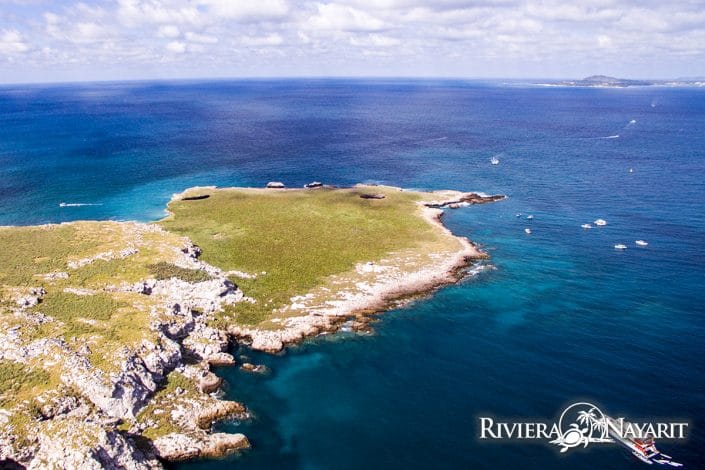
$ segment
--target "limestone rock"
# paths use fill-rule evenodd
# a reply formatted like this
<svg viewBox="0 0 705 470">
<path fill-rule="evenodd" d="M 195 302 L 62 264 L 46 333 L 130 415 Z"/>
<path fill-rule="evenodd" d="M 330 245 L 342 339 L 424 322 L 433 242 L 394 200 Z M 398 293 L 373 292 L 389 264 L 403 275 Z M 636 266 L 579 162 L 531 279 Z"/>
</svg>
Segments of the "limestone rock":
<svg viewBox="0 0 705 470">
<path fill-rule="evenodd" d="M 212 366 L 230 366 L 235 365 L 236 362 L 234 357 L 230 354 L 225 352 L 220 352 L 209 355 L 207 359 L 208 364 Z"/>
<path fill-rule="evenodd" d="M 222 379 L 216 375 L 211 372 L 205 372 L 199 380 L 199 389 L 204 393 L 211 393 L 219 389 L 222 383 Z"/>
<path fill-rule="evenodd" d="M 205 458 L 209 458 L 222 457 L 250 447 L 250 443 L 243 434 L 236 434 L 216 433 L 203 436 L 196 436 L 173 433 L 156 439 L 153 443 L 156 452 L 159 457 L 168 461 L 182 461 L 198 457 Z"/>
</svg>

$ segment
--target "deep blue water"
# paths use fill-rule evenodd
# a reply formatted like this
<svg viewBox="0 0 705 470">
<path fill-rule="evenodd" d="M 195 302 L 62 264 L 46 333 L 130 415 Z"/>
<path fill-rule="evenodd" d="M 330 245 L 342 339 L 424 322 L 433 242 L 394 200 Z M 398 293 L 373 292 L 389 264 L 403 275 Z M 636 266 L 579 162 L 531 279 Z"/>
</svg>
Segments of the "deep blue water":
<svg viewBox="0 0 705 470">
<path fill-rule="evenodd" d="M 496 267 L 405 308 L 383 314 L 372 336 L 343 335 L 316 339 L 277 357 L 238 351 L 272 368 L 271 376 L 250 375 L 231 368 L 218 371 L 227 379 L 227 397 L 245 402 L 256 416 L 251 422 L 222 424 L 221 429 L 246 432 L 255 447 L 243 456 L 221 461 L 179 465 L 178 469 L 223 468 L 513 468 L 552 469 L 637 468 L 643 465 L 614 445 L 561 454 L 543 443 L 484 443 L 477 438 L 477 416 L 554 419 L 565 405 L 584 398 L 601 406 L 604 411 L 633 418 L 681 418 L 691 422 L 688 442 L 663 442 L 660 447 L 690 468 L 705 467 L 705 344 L 705 90 L 656 88 L 602 89 L 548 88 L 473 82 L 300 80 L 193 83 L 129 83 L 59 86 L 0 87 L 0 224 L 29 224 L 80 219 L 159 219 L 170 194 L 196 184 L 260 186 L 272 179 L 298 186 L 314 179 L 340 185 L 371 181 L 414 188 L 476 190 L 510 195 L 504 202 L 447 212 L 445 222 L 455 232 L 483 244 Z M 609 221 L 603 229 L 582 230 L 579 225 L 599 218 Z M 59 202 L 99 204 L 60 209 Z M 646 249 L 634 246 L 636 238 L 650 242 Z M 535 215 L 534 221 L 515 217 L 516 213 Z M 627 251 L 615 251 L 614 243 L 626 243 Z M 488 164 L 494 154 L 501 164 Z"/>
</svg>

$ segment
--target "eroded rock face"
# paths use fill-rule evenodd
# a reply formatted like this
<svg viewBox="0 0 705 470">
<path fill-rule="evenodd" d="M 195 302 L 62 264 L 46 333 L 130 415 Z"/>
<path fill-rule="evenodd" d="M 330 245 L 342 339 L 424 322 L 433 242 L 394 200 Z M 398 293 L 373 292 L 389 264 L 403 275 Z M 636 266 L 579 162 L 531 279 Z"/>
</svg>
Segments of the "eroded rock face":
<svg viewBox="0 0 705 470">
<path fill-rule="evenodd" d="M 18 328 L 0 331 L 0 359 L 24 363 L 41 363 L 60 369 L 60 382 L 75 391 L 78 396 L 48 397 L 38 409 L 41 420 L 29 423 L 30 440 L 20 443 L 0 411 L 0 461 L 16 461 L 30 468 L 141 469 L 162 468 L 158 459 L 139 450 L 128 437 L 116 429 L 121 420 L 134 420 L 150 401 L 169 373 L 184 366 L 184 355 L 201 361 L 202 377 L 192 376 L 205 394 L 219 389 L 222 380 L 208 370 L 208 364 L 233 364 L 235 359 L 227 352 L 229 342 L 227 334 L 206 325 L 210 316 L 225 306 L 241 301 L 244 295 L 221 270 L 197 259 L 201 249 L 189 243 L 180 249 L 174 249 L 174 264 L 184 268 L 204 270 L 212 279 L 201 282 L 188 282 L 174 278 L 166 280 L 145 279 L 135 284 L 110 285 L 103 288 L 106 293 L 136 293 L 147 296 L 151 306 L 150 327 L 153 334 L 136 346 L 117 350 L 109 360 L 114 366 L 112 373 L 95 367 L 90 359 L 90 344 L 73 350 L 62 338 L 44 338 L 27 342 Z M 210 434 L 208 428 L 214 419 L 245 413 L 244 406 L 234 402 L 212 405 L 217 399 L 205 395 L 207 402 L 196 401 L 182 410 L 182 420 L 189 431 L 189 436 L 173 433 L 154 447 L 157 455 L 170 460 L 192 456 L 213 457 L 226 454 L 250 446 L 243 435 Z M 54 320 L 36 311 L 45 292 L 41 287 L 17 293 L 17 315 L 36 324 Z M 137 248 L 107 252 L 69 263 L 69 269 L 76 269 L 99 260 L 124 259 L 137 253 Z M 161 228 L 137 226 L 143 231 L 158 232 Z M 99 290 L 87 292 L 70 292 L 76 295 L 95 295 Z M 66 279 L 62 274 L 52 279 Z"/>
<path fill-rule="evenodd" d="M 159 469 L 163 468 L 158 459 L 146 455 L 126 439 L 123 435 L 116 431 L 107 431 L 100 426 L 80 425 L 68 427 L 69 434 L 60 438 L 46 434 L 41 434 L 39 440 L 39 448 L 27 468 L 33 470 L 60 468 L 74 469 L 143 470 Z"/>
</svg>

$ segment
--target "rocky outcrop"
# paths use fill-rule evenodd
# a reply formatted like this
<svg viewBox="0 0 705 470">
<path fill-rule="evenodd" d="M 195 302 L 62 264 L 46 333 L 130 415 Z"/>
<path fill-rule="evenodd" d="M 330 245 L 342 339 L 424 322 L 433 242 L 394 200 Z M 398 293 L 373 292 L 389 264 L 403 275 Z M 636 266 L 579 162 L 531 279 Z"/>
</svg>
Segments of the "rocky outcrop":
<svg viewBox="0 0 705 470">
<path fill-rule="evenodd" d="M 150 470 L 163 468 L 158 459 L 146 455 L 120 433 L 113 430 L 107 430 L 100 426 L 76 423 L 76 426 L 62 426 L 62 430 L 66 428 L 67 434 L 60 437 L 46 433 L 39 434 L 39 448 L 27 468 L 33 470 L 60 468 L 74 469 L 105 470 Z"/>
<path fill-rule="evenodd" d="M 156 439 L 153 443 L 156 453 L 160 458 L 170 461 L 182 461 L 197 458 L 221 457 L 249 448 L 250 444 L 246 437 L 242 434 L 213 433 L 201 436 L 194 436 L 174 433 Z"/>
<path fill-rule="evenodd" d="M 486 195 L 478 193 L 458 193 L 456 197 L 452 197 L 449 199 L 438 201 L 429 202 L 425 203 L 426 207 L 443 209 L 444 208 L 449 208 L 454 209 L 470 205 L 490 203 L 504 199 L 507 196 L 501 195 Z"/>
<path fill-rule="evenodd" d="M 206 393 L 211 393 L 219 389 L 222 383 L 222 379 L 216 375 L 211 372 L 205 372 L 199 379 L 198 385 L 201 392 Z"/>
<path fill-rule="evenodd" d="M 235 358 L 231 354 L 224 352 L 219 352 L 210 355 L 206 359 L 207 363 L 212 366 L 231 366 L 236 364 Z"/>
<path fill-rule="evenodd" d="M 248 362 L 244 362 L 240 367 L 241 370 L 248 372 L 260 374 L 266 374 L 270 371 L 269 370 L 266 366 L 262 365 L 256 365 Z"/>
<path fill-rule="evenodd" d="M 37 409 L 42 421 L 30 422 L 26 431 L 35 436 L 29 443 L 19 443 L 12 427 L 0 431 L 0 460 L 17 461 L 32 468 L 75 468 L 142 469 L 161 468 L 159 461 L 141 452 L 129 438 L 116 430 L 119 420 L 134 420 L 164 384 L 167 375 L 184 364 L 184 356 L 202 363 L 191 376 L 203 393 L 211 393 L 219 388 L 222 380 L 207 369 L 209 365 L 234 364 L 234 358 L 227 352 L 229 341 L 227 333 L 206 325 L 212 314 L 243 299 L 243 294 L 220 269 L 198 260 L 200 248 L 187 242 L 183 247 L 173 249 L 173 263 L 184 268 L 203 270 L 213 279 L 193 283 L 174 278 L 164 280 L 146 279 L 137 283 L 104 286 L 102 292 L 146 296 L 152 306 L 150 315 L 152 335 L 137 345 L 116 350 L 110 362 L 116 366 L 112 372 L 96 368 L 90 360 L 91 344 L 73 350 L 63 338 L 44 338 L 26 342 L 19 327 L 0 331 L 0 358 L 23 363 L 41 363 L 60 371 L 60 382 L 79 394 L 44 400 Z M 243 406 L 234 402 L 221 402 L 205 394 L 203 399 L 188 398 L 179 419 L 190 431 L 188 437 L 175 434 L 155 447 L 157 454 L 167 459 L 180 459 L 188 455 L 219 456 L 249 446 L 243 435 L 212 434 L 206 429 L 214 419 L 246 413 Z M 33 288 L 17 292 L 16 314 L 26 322 L 38 324 L 55 321 L 40 312 L 44 288 Z M 137 245 L 128 249 L 108 251 L 69 262 L 69 269 L 77 269 L 99 260 L 107 261 L 125 258 L 140 252 Z M 101 289 L 65 287 L 63 291 L 82 296 L 101 294 Z M 162 231 L 159 227 L 131 224 L 139 234 Z M 67 279 L 62 275 L 52 275 L 51 280 Z"/>
</svg>

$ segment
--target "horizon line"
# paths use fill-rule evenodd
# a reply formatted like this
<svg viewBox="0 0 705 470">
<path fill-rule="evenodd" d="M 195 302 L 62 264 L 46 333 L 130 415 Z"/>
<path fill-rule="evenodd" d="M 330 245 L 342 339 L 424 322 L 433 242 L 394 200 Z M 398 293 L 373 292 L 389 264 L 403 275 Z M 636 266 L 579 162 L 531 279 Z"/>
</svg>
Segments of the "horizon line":
<svg viewBox="0 0 705 470">
<path fill-rule="evenodd" d="M 361 75 L 284 75 L 280 76 L 272 75 L 254 75 L 252 76 L 214 76 L 192 77 L 159 77 L 103 79 L 33 81 L 21 82 L 0 82 L 0 87 L 36 85 L 52 85 L 134 83 L 167 82 L 197 82 L 220 81 L 270 81 L 303 80 L 397 80 L 440 81 L 510 81 L 514 82 L 523 81 L 537 81 L 542 80 L 547 83 L 570 80 L 582 80 L 588 77 L 577 78 L 573 77 L 505 77 L 459 76 L 411 75 L 371 75 L 367 76 Z M 660 82 L 672 80 L 692 80 L 705 79 L 705 77 L 696 76 L 692 77 L 648 78 L 629 78 L 600 74 L 595 74 L 590 76 L 605 76 L 621 80 L 640 81 L 651 81 Z M 541 83 L 531 83 L 539 85 Z"/>
</svg>

